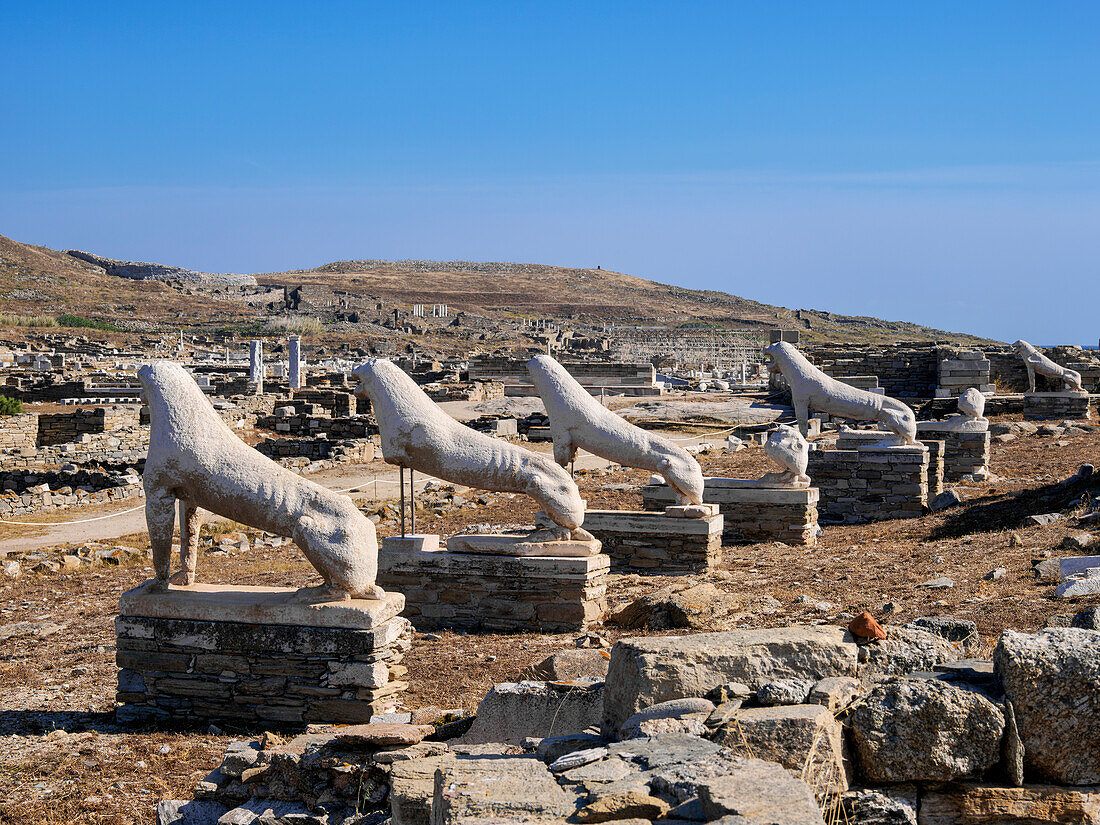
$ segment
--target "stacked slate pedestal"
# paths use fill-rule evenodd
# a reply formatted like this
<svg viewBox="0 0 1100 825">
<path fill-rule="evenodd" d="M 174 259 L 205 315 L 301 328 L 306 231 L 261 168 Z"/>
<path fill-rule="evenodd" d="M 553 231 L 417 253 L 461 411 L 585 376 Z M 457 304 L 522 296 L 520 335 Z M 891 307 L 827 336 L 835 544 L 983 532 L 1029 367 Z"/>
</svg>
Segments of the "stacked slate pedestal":
<svg viewBox="0 0 1100 825">
<path fill-rule="evenodd" d="M 426 542 L 419 536 L 385 538 L 379 551 L 377 584 L 402 591 L 406 598 L 405 616 L 420 630 L 443 628 L 513 632 L 569 632 L 585 630 L 601 620 L 606 608 L 606 578 L 611 559 L 603 553 L 580 556 L 517 555 L 462 552 L 439 549 L 437 536 L 428 537 L 435 540 Z"/>
<path fill-rule="evenodd" d="M 642 511 L 588 510 L 585 515 L 584 529 L 600 540 L 603 552 L 610 556 L 613 569 L 630 569 L 664 573 L 705 572 L 720 563 L 724 519 L 716 505 L 693 508 L 677 507 L 675 497 L 669 489 L 669 500 L 660 505 L 659 512 Z M 686 509 L 703 509 L 707 514 L 690 517 L 678 515 Z"/>
<path fill-rule="evenodd" d="M 923 443 L 931 445 L 932 439 L 942 441 L 945 449 L 944 455 L 943 480 L 948 483 L 964 480 L 981 481 L 987 480 L 989 476 L 990 446 L 991 441 L 987 423 L 976 425 L 969 429 L 957 427 L 948 421 L 922 421 L 917 423 L 919 437 Z"/>
<path fill-rule="evenodd" d="M 192 724 L 218 720 L 244 724 L 365 723 L 373 714 L 390 710 L 406 686 L 401 658 L 410 645 L 410 622 L 398 616 L 405 604 L 401 593 L 388 593 L 384 599 L 303 604 L 293 601 L 296 590 L 285 588 L 203 585 L 152 593 L 146 584 L 121 595 L 116 623 L 119 707 L 115 714 L 121 723 L 171 722 Z"/>
<path fill-rule="evenodd" d="M 818 530 L 818 492 L 816 488 L 763 483 L 757 480 L 714 477 L 707 477 L 705 481 L 703 497 L 705 503 L 718 505 L 722 524 L 722 540 L 729 542 L 755 542 L 778 541 L 791 545 L 808 546 L 815 544 Z M 662 510 L 675 500 L 675 493 L 664 483 L 651 483 L 641 488 L 643 506 L 648 510 Z"/>
<path fill-rule="evenodd" d="M 1091 418 L 1089 393 L 1069 391 L 1067 392 L 1047 392 L 1025 393 L 1023 413 L 1026 420 L 1087 420 Z"/>
<path fill-rule="evenodd" d="M 924 443 L 911 446 L 861 446 L 856 449 L 814 450 L 810 452 L 808 472 L 820 494 L 819 508 L 822 520 L 837 523 L 859 523 L 921 516 L 927 509 L 930 489 L 942 487 L 942 477 L 929 479 L 929 448 Z"/>
<path fill-rule="evenodd" d="M 928 458 L 924 479 L 927 501 L 930 501 L 943 492 L 947 461 L 947 446 L 945 441 L 930 434 L 929 438 L 921 438 L 918 442 L 928 450 Z M 842 428 L 838 435 L 837 450 L 856 450 L 873 446 L 890 434 L 880 430 L 860 430 L 849 428 Z M 918 435 L 922 424 L 918 421 Z"/>
</svg>

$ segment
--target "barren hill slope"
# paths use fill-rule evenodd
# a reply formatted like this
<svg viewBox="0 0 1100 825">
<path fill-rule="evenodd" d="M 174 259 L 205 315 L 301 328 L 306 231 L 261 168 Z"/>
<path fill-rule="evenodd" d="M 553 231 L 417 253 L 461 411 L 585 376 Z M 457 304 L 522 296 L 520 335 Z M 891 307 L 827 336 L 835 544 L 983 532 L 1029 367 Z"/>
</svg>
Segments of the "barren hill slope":
<svg viewBox="0 0 1100 825">
<path fill-rule="evenodd" d="M 311 287 L 326 293 L 343 293 L 360 299 L 379 298 L 406 309 L 413 304 L 447 304 L 453 310 L 501 318 L 536 317 L 601 324 L 678 326 L 687 323 L 702 323 L 730 329 L 798 328 L 807 340 L 849 342 L 931 341 L 980 342 L 978 337 L 902 322 L 772 306 L 721 291 L 689 289 L 603 269 L 580 269 L 538 264 L 362 260 L 333 262 L 315 268 L 255 275 L 259 286 L 234 291 L 203 284 L 134 280 L 111 276 L 102 268 L 59 251 L 21 243 L 0 235 L 0 311 L 24 315 L 73 313 L 138 329 L 202 326 L 263 320 L 265 314 L 282 312 L 281 288 Z"/>
<path fill-rule="evenodd" d="M 812 310 L 791 310 L 712 290 L 690 289 L 603 269 L 578 269 L 536 264 L 417 261 L 358 260 L 333 262 L 311 269 L 256 275 L 261 284 L 312 285 L 407 302 L 427 304 L 444 303 L 453 308 L 492 314 L 501 312 L 616 323 L 676 325 L 693 322 L 707 322 L 727 328 L 792 328 L 801 330 L 804 337 L 813 340 L 858 341 L 940 341 L 973 342 L 984 340 L 964 333 L 953 333 L 915 324 Z"/>
<path fill-rule="evenodd" d="M 183 324 L 207 322 L 220 313 L 223 317 L 237 318 L 242 315 L 241 307 L 201 296 L 183 294 L 159 282 L 141 282 L 109 276 L 99 267 L 46 247 L 24 244 L 0 235 L 0 311 L 13 314 L 53 316 L 68 313 L 112 322 L 124 327 L 143 328 L 169 323 L 177 327 Z"/>
</svg>

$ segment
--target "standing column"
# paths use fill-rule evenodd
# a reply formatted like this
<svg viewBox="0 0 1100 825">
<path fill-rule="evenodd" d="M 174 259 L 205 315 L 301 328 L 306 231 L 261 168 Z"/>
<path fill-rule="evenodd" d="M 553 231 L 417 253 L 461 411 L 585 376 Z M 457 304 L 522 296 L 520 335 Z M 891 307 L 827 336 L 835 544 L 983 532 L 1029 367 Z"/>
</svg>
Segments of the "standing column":
<svg viewBox="0 0 1100 825">
<path fill-rule="evenodd" d="M 289 385 L 291 389 L 297 389 L 301 387 L 300 364 L 300 336 L 291 336 L 288 340 L 289 364 Z"/>
<path fill-rule="evenodd" d="M 256 394 L 263 394 L 264 369 L 263 366 L 263 352 L 262 341 L 253 339 L 250 343 L 250 380 L 256 384 Z"/>
</svg>

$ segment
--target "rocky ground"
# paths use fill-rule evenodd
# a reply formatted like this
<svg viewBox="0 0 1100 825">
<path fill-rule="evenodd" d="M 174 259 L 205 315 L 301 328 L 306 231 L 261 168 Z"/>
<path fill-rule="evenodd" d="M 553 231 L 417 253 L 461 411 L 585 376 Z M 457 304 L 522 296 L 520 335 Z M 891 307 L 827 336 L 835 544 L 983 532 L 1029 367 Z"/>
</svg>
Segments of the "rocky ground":
<svg viewBox="0 0 1100 825">
<path fill-rule="evenodd" d="M 847 624 L 846 615 L 869 609 L 883 623 L 898 624 L 923 615 L 947 615 L 976 621 L 987 657 L 1002 629 L 1036 630 L 1055 616 L 1100 602 L 1100 596 L 1068 604 L 1053 599 L 1053 586 L 1036 581 L 1031 571 L 1034 559 L 1071 552 L 1058 549 L 1068 534 L 1100 527 L 1076 526 L 1083 508 L 1044 494 L 1100 454 L 1100 433 L 1054 433 L 994 442 L 991 467 L 999 480 L 989 485 L 956 484 L 964 505 L 915 520 L 827 528 L 815 548 L 794 548 L 775 543 L 726 548 L 722 566 L 709 574 L 685 577 L 612 575 L 608 592 L 613 610 L 654 591 L 693 588 L 686 623 L 699 630 L 811 623 Z M 178 732 L 124 732 L 114 726 L 114 617 L 119 593 L 150 576 L 149 561 L 140 554 L 127 558 L 0 578 L 0 680 L 6 688 L 0 703 L 0 823 L 151 822 L 157 799 L 190 797 L 193 785 L 219 762 L 229 740 L 247 731 L 231 728 Z M 576 645 L 574 635 L 465 635 L 419 635 L 407 658 L 410 686 L 405 705 L 473 708 L 494 683 L 520 678 L 549 653 Z M 221 525 L 200 561 L 199 577 L 211 581 L 295 586 L 315 582 L 315 573 L 294 546 L 248 541 Z M 428 493 L 418 517 L 418 530 L 450 533 L 474 524 L 531 524 L 535 507 L 527 498 L 459 491 L 456 498 L 438 491 Z M 646 481 L 643 472 L 592 471 L 579 477 L 582 491 L 592 507 L 636 508 L 641 505 L 633 486 Z M 733 455 L 716 451 L 699 456 L 707 474 L 755 477 L 770 468 L 761 448 L 751 447 Z M 1025 516 L 1050 510 L 1053 501 L 1065 518 L 1044 526 L 1027 526 Z M 606 640 L 658 630 L 624 630 L 611 625 L 596 629 Z M 381 506 L 380 535 L 398 532 L 390 511 Z M 947 577 L 953 586 L 943 589 L 922 588 L 922 582 Z M 145 537 L 138 533 L 117 544 L 145 549 Z M 1002 578 L 984 578 L 996 568 L 1005 568 Z"/>
</svg>

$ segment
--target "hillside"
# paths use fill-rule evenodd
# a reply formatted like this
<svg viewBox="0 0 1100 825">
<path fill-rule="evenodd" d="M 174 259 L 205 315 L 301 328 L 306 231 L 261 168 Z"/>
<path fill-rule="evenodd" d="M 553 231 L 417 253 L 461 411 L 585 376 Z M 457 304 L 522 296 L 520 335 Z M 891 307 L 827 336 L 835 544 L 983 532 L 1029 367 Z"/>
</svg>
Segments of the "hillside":
<svg viewBox="0 0 1100 825">
<path fill-rule="evenodd" d="M 256 274 L 257 286 L 229 286 L 181 280 L 135 280 L 109 275 L 106 269 L 89 261 L 104 260 L 84 253 L 82 258 L 0 236 L 0 301 L 6 314 L 55 316 L 67 312 L 137 330 L 176 329 L 182 327 L 253 324 L 287 309 L 283 296 L 297 290 L 314 296 L 297 311 L 320 316 L 332 333 L 353 333 L 368 306 L 378 321 L 381 305 L 407 313 L 413 304 L 448 304 L 452 315 L 459 312 L 504 322 L 528 318 L 550 319 L 597 330 L 605 324 L 674 326 L 700 322 L 729 329 L 796 328 L 807 341 L 865 342 L 918 341 L 981 342 L 977 337 L 908 323 L 773 306 L 719 291 L 688 289 L 603 269 L 578 269 L 536 264 L 364 260 L 332 262 L 312 269 Z M 333 311 L 335 307 L 358 309 L 359 313 Z"/>
<path fill-rule="evenodd" d="M 719 291 L 689 289 L 602 269 L 576 269 L 536 264 L 359 260 L 334 262 L 310 269 L 256 275 L 262 285 L 300 284 L 347 291 L 351 295 L 371 295 L 406 303 L 447 304 L 453 309 L 490 314 L 504 312 L 529 316 L 583 320 L 597 323 L 677 325 L 702 321 L 728 328 L 782 328 L 802 330 L 803 339 L 845 342 L 928 341 L 979 342 L 983 339 L 963 333 L 954 333 L 905 322 L 773 306 Z"/>
</svg>

